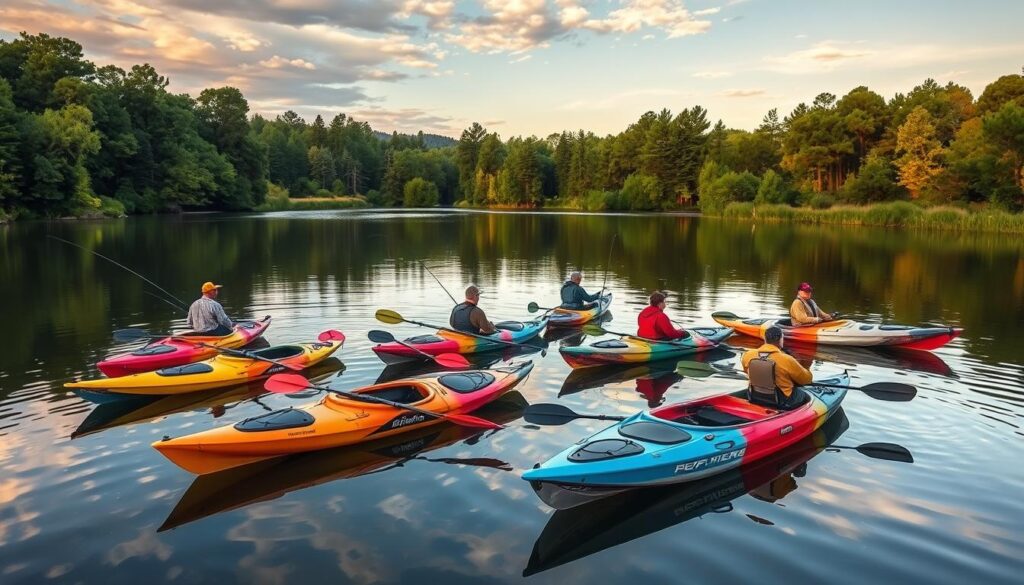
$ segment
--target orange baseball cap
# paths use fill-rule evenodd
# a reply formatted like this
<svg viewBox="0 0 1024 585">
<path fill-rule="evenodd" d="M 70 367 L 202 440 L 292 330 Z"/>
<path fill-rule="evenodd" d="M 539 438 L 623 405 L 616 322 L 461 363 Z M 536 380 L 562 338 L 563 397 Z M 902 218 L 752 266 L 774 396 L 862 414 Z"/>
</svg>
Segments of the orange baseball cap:
<svg viewBox="0 0 1024 585">
<path fill-rule="evenodd" d="M 203 294 L 208 293 L 215 289 L 219 289 L 223 286 L 209 281 L 203 284 L 201 288 Z"/>
</svg>

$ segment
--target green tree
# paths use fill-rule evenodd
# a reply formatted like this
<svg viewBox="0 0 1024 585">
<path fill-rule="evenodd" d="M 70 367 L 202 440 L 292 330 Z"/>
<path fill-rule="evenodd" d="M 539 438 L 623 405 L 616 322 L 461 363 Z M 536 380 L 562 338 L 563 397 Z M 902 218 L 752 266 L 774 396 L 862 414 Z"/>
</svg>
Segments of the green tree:
<svg viewBox="0 0 1024 585">
<path fill-rule="evenodd" d="M 792 204 L 795 198 L 795 193 L 785 182 L 782 176 L 771 169 L 766 170 L 761 178 L 754 201 L 758 204 Z"/>
<path fill-rule="evenodd" d="M 309 172 L 312 179 L 316 181 L 322 186 L 331 186 L 335 179 L 335 163 L 332 155 L 329 149 L 318 146 L 311 146 L 308 152 Z"/>
<path fill-rule="evenodd" d="M 1012 179 L 1011 184 L 1000 190 L 996 195 L 1002 203 L 1010 202 L 1018 206 L 1024 203 L 1022 199 L 1022 190 L 1024 190 L 1024 172 L 1022 168 L 1024 164 L 1024 107 L 1012 101 L 1008 101 L 1001 106 L 999 110 L 983 118 L 983 132 L 986 139 L 1001 152 L 1001 159 L 1009 166 Z"/>
<path fill-rule="evenodd" d="M 847 201 L 861 204 L 905 198 L 906 192 L 895 180 L 895 173 L 891 162 L 879 155 L 868 156 L 857 173 L 851 176 L 844 185 L 840 192 L 840 196 Z"/>
<path fill-rule="evenodd" d="M 650 176 L 639 173 L 633 173 L 627 177 L 623 185 L 621 193 L 625 205 L 634 210 L 653 210 L 660 209 L 663 203 L 662 196 L 662 189 L 655 177 Z"/>
<path fill-rule="evenodd" d="M 474 191 L 474 184 L 479 154 L 482 143 L 488 132 L 478 123 L 474 122 L 471 126 L 463 131 L 456 147 L 456 156 L 459 174 L 460 191 L 464 199 L 473 199 Z"/>
<path fill-rule="evenodd" d="M 404 184 L 403 194 L 404 192 L 403 203 L 404 207 L 433 207 L 437 205 L 439 201 L 439 194 L 437 186 L 433 183 L 420 177 L 415 177 Z"/>
<path fill-rule="evenodd" d="M 977 100 L 977 111 L 981 115 L 997 112 L 1006 102 L 1013 102 L 1024 107 L 1024 75 L 1013 74 L 1002 76 L 987 86 Z"/>
<path fill-rule="evenodd" d="M 941 144 L 936 137 L 936 131 L 931 114 L 922 106 L 918 106 L 908 116 L 897 132 L 897 153 L 901 155 L 895 162 L 899 170 L 899 183 L 908 189 L 912 198 L 916 198 L 940 170 L 939 161 L 941 154 Z"/>
</svg>

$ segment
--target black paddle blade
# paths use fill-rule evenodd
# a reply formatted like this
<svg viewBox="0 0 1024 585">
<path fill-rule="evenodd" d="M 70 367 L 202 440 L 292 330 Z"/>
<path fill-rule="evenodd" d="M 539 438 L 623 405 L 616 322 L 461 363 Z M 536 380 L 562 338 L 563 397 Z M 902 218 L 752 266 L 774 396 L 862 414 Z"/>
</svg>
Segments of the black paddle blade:
<svg viewBox="0 0 1024 585">
<path fill-rule="evenodd" d="M 375 343 L 387 343 L 395 341 L 394 336 L 390 333 L 385 331 L 379 330 L 371 330 L 366 334 L 369 340 Z"/>
<path fill-rule="evenodd" d="M 897 402 L 906 402 L 910 401 L 916 396 L 917 390 L 912 386 L 907 384 L 892 382 L 877 382 L 860 388 L 864 393 L 871 397 L 879 400 Z"/>
<path fill-rule="evenodd" d="M 859 453 L 872 458 L 898 462 L 913 463 L 914 461 L 912 454 L 905 448 L 899 445 L 888 443 L 875 443 L 865 443 L 855 448 Z"/>
<path fill-rule="evenodd" d="M 534 313 L 540 309 L 539 305 L 535 302 L 530 302 L 528 305 L 527 309 L 530 314 Z"/>
<path fill-rule="evenodd" d="M 584 334 L 591 336 L 600 336 L 605 334 L 606 332 L 602 327 L 596 324 L 592 323 L 584 324 L 581 329 Z"/>
<path fill-rule="evenodd" d="M 153 337 L 149 332 L 139 328 L 129 328 L 125 329 L 115 330 L 112 335 L 114 340 L 118 342 L 124 342 L 141 340 L 145 339 L 149 339 Z"/>
<path fill-rule="evenodd" d="M 558 404 L 548 404 L 535 404 L 527 406 L 524 412 L 523 417 L 526 422 L 533 424 L 548 426 L 555 426 L 564 424 L 579 417 L 577 413 L 566 407 Z"/>
</svg>

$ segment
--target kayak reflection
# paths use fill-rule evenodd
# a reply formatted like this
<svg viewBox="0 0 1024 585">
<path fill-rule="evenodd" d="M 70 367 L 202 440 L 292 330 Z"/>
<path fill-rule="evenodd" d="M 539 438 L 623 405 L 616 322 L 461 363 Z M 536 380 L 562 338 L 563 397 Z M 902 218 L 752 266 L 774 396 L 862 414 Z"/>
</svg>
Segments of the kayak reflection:
<svg viewBox="0 0 1024 585">
<path fill-rule="evenodd" d="M 586 335 L 582 330 L 582 325 L 567 327 L 548 327 L 542 336 L 544 340 L 550 343 L 560 342 L 560 346 L 578 346 L 585 340 Z M 600 325 L 608 323 L 613 320 L 613 315 L 611 311 L 607 311 L 599 317 L 587 323 Z"/>
<path fill-rule="evenodd" d="M 472 446 L 486 435 L 495 432 L 442 423 L 383 439 L 349 446 L 269 459 L 215 473 L 199 476 L 186 491 L 158 531 L 165 531 L 219 513 L 240 508 L 253 503 L 272 500 L 291 492 L 338 480 L 349 479 L 401 467 L 409 461 L 418 460 L 449 464 L 485 467 L 511 472 L 512 466 L 501 460 L 487 457 L 465 458 L 427 458 L 426 453 L 461 442 Z M 528 403 L 519 391 L 513 391 L 474 412 L 476 416 L 503 424 L 519 419 Z"/>
<path fill-rule="evenodd" d="M 122 395 L 84 390 L 73 391 L 81 398 L 98 404 L 71 434 L 72 439 L 78 438 L 121 426 L 146 422 L 179 412 L 209 409 L 211 416 L 218 418 L 238 403 L 245 400 L 258 401 L 258 397 L 266 393 L 263 379 L 225 389 L 216 389 L 190 393 L 161 396 L 144 396 Z M 312 379 L 318 379 L 344 370 L 344 364 L 335 356 L 306 369 L 303 374 Z"/>
<path fill-rule="evenodd" d="M 748 493 L 755 497 L 773 502 L 782 498 L 797 488 L 797 479 L 805 475 L 808 461 L 835 441 L 848 429 L 849 422 L 841 408 L 827 423 L 806 439 L 771 457 L 698 482 L 673 487 L 636 489 L 567 509 L 556 511 L 538 537 L 523 575 L 529 576 L 588 556 L 709 513 L 724 513 L 732 510 L 731 501 Z M 765 522 L 757 518 L 751 518 L 756 522 Z"/>
<path fill-rule="evenodd" d="M 635 380 L 636 392 L 647 400 L 648 406 L 652 408 L 664 403 L 664 396 L 673 385 L 685 378 L 676 371 L 677 360 L 664 360 L 662 361 L 623 366 L 615 365 L 575 369 L 571 370 L 563 383 L 559 392 L 559 397 L 577 393 L 585 390 L 600 388 L 614 384 L 627 382 Z M 712 350 L 691 356 L 693 361 L 712 362 L 733 357 L 733 353 L 720 347 Z"/>
<path fill-rule="evenodd" d="M 787 342 L 786 350 L 803 365 L 807 368 L 814 361 L 820 361 L 848 365 L 867 365 L 881 368 L 908 371 L 915 371 L 947 377 L 957 377 L 953 370 L 937 355 L 931 352 L 904 350 L 897 348 L 865 348 L 838 346 L 826 346 Z M 741 335 L 730 338 L 729 343 L 735 346 L 756 349 L 762 343 L 758 339 Z"/>
</svg>

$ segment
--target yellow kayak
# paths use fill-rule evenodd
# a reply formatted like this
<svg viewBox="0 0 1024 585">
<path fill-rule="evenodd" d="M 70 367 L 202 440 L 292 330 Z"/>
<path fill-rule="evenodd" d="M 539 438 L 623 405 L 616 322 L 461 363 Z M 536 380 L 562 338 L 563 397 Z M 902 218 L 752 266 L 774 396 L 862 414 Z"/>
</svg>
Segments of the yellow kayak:
<svg viewBox="0 0 1024 585">
<path fill-rule="evenodd" d="M 252 382 L 287 370 L 280 366 L 268 362 L 239 355 L 222 354 L 208 360 L 126 376 L 65 383 L 64 387 L 94 390 L 104 390 L 112 393 L 136 395 L 168 395 L 202 391 Z M 342 347 L 345 338 L 342 334 L 340 340 L 276 346 L 247 353 L 304 369 L 326 359 Z"/>
</svg>

